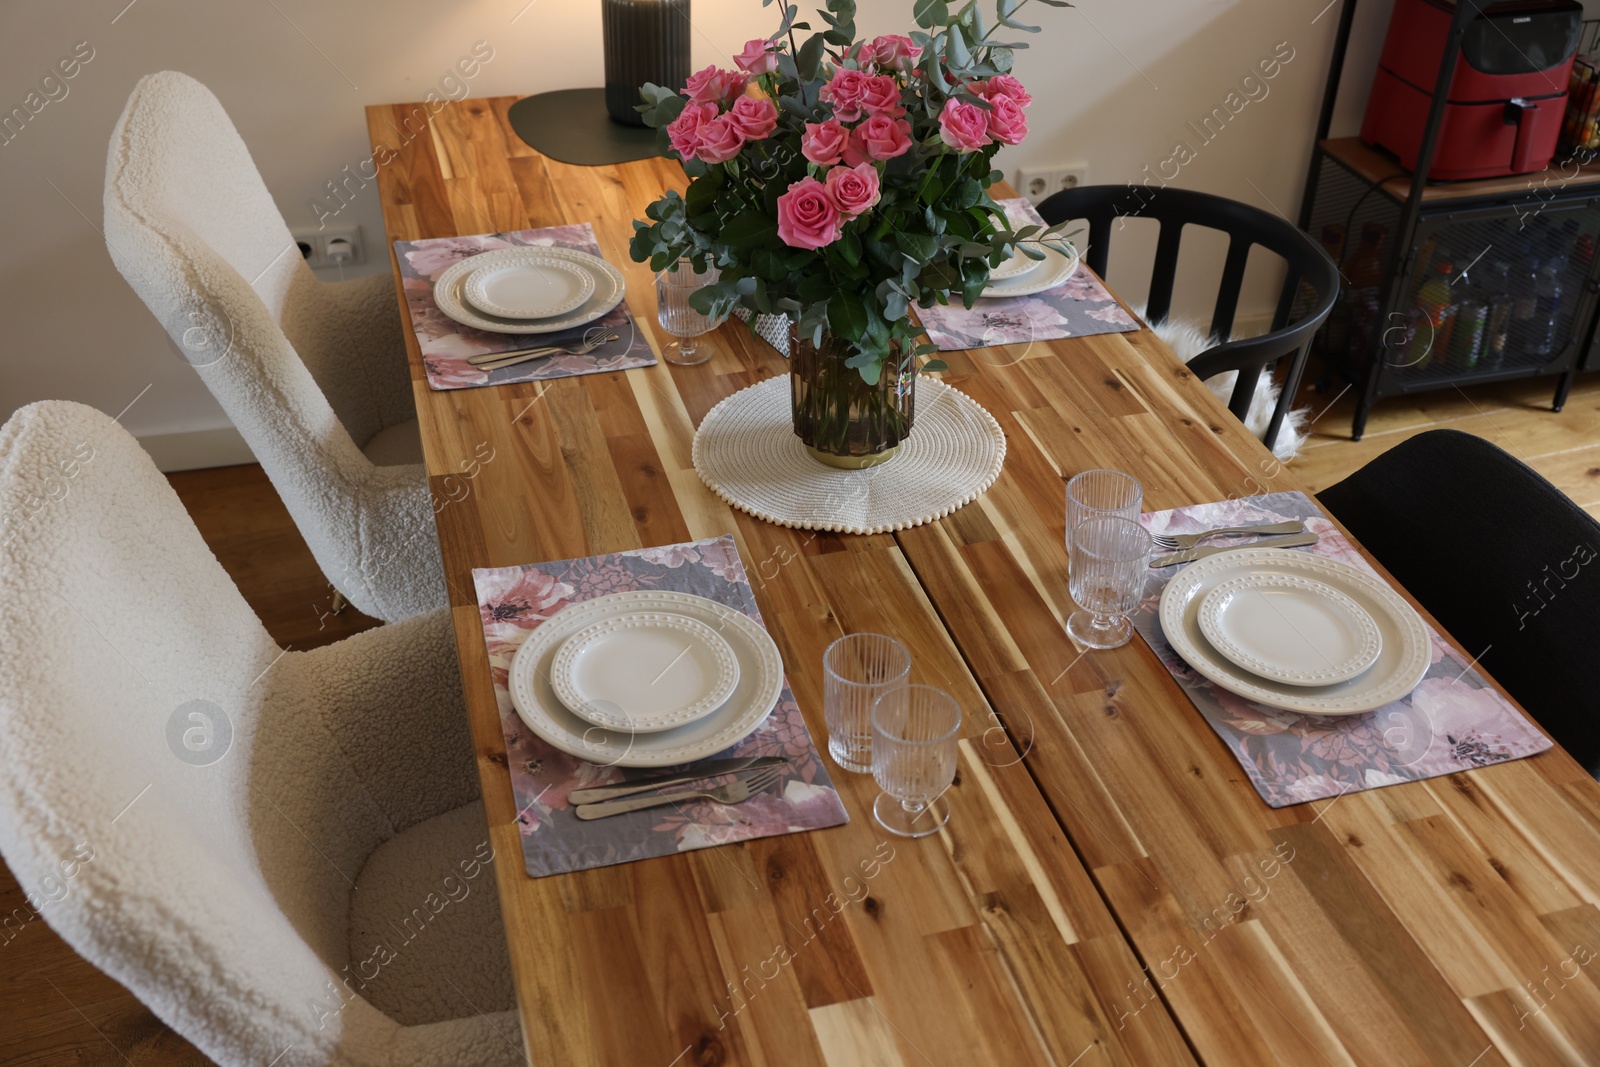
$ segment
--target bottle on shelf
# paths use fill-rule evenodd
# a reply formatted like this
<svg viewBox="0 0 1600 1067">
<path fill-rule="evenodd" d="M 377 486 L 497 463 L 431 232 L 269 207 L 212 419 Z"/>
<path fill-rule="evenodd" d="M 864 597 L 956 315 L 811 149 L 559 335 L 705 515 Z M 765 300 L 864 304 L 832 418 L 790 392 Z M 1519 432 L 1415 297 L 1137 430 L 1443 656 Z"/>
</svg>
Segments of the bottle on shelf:
<svg viewBox="0 0 1600 1067">
<path fill-rule="evenodd" d="M 1503 353 L 1506 360 L 1520 361 L 1530 353 L 1538 334 L 1538 298 L 1536 290 L 1541 261 L 1536 251 L 1531 251 L 1516 260 L 1512 268 L 1510 282 L 1511 304 L 1511 318 L 1508 343 Z"/>
<path fill-rule="evenodd" d="M 1484 350 L 1490 306 L 1471 277 L 1464 274 L 1456 288 L 1467 287 L 1466 292 L 1458 295 L 1453 310 L 1453 321 L 1449 336 L 1448 365 L 1454 369 L 1466 371 L 1477 370 Z"/>
<path fill-rule="evenodd" d="M 1431 366 L 1443 366 L 1448 356 L 1456 308 L 1451 283 L 1455 267 L 1450 260 L 1442 258 L 1436 265 L 1433 274 L 1423 283 L 1418 292 L 1417 303 L 1424 321 L 1420 321 L 1409 352 L 1409 367 L 1413 370 L 1421 370 Z"/>
<path fill-rule="evenodd" d="M 1382 344 L 1378 321 L 1380 290 L 1385 274 L 1382 250 L 1386 236 L 1385 226 L 1375 222 L 1368 222 L 1362 226 L 1360 242 L 1345 261 L 1341 269 L 1346 290 L 1346 306 L 1348 310 L 1348 329 L 1346 346 L 1353 356 L 1362 357 Z"/>
<path fill-rule="evenodd" d="M 1510 264 L 1504 259 L 1496 259 L 1490 263 L 1480 291 L 1489 306 L 1480 365 L 1486 369 L 1498 369 L 1504 365 L 1513 307 Z"/>
<path fill-rule="evenodd" d="M 1529 352 L 1534 356 L 1547 358 L 1557 354 L 1561 346 L 1561 316 L 1564 294 L 1563 276 L 1567 265 L 1566 246 L 1561 243 L 1566 236 L 1553 233 L 1547 235 L 1546 252 L 1533 277 L 1535 304 L 1533 335 L 1530 339 Z"/>
</svg>

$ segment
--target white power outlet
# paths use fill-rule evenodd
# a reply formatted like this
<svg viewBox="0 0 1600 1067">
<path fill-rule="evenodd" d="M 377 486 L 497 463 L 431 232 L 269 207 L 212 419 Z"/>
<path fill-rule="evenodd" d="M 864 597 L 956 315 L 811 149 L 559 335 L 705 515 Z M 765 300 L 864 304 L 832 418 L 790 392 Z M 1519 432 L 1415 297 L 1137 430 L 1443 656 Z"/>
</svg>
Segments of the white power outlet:
<svg viewBox="0 0 1600 1067">
<path fill-rule="evenodd" d="M 1027 199 L 1036 204 L 1061 191 L 1076 188 L 1088 184 L 1088 166 L 1084 163 L 1047 166 L 1029 166 L 1018 168 L 1016 186 Z"/>
<path fill-rule="evenodd" d="M 352 266 L 364 262 L 364 251 L 360 226 L 330 227 L 321 230 L 309 228 L 293 230 L 292 235 L 308 265 L 316 269 L 334 269 Z"/>
</svg>

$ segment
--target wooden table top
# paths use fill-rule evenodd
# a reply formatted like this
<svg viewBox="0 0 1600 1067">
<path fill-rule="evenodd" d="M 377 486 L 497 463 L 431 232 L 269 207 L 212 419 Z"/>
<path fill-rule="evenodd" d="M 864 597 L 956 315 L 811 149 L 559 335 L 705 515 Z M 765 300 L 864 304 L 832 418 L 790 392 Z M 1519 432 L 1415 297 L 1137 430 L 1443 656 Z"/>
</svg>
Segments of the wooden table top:
<svg viewBox="0 0 1600 1067">
<path fill-rule="evenodd" d="M 1301 487 L 1147 331 L 947 354 L 948 380 L 986 405 L 1009 437 L 1004 474 L 983 497 L 942 521 L 893 535 L 856 537 L 781 529 L 729 509 L 699 482 L 689 458 L 693 427 L 722 396 L 788 368 L 768 347 L 730 323 L 711 362 L 451 392 L 430 391 L 408 335 L 427 466 L 436 491 L 487 443 L 497 458 L 436 514 L 525 1036 L 534 1064 L 1035 1064 L 1527 1064 L 1595 1062 L 1600 1048 L 1600 856 L 1600 786 L 1561 750 L 1491 768 L 1274 811 L 1144 643 L 1080 656 L 1067 638 L 1062 476 L 1088 467 L 1114 465 L 1141 479 L 1150 509 Z M 526 876 L 470 570 L 677 542 L 734 533 L 814 739 L 823 746 L 820 652 L 842 632 L 887 630 L 912 648 L 915 679 L 944 687 L 962 702 L 966 719 L 949 829 L 921 842 L 892 839 L 870 820 L 871 778 L 834 771 L 850 825 L 536 880 Z M 449 103 L 418 133 L 412 103 L 368 108 L 388 239 L 413 239 L 592 221 L 605 256 L 628 276 L 628 305 L 644 329 L 655 323 L 652 276 L 627 255 L 630 220 L 683 173 L 666 159 L 587 169 L 544 159 L 513 135 L 504 116 L 514 97 Z"/>
</svg>

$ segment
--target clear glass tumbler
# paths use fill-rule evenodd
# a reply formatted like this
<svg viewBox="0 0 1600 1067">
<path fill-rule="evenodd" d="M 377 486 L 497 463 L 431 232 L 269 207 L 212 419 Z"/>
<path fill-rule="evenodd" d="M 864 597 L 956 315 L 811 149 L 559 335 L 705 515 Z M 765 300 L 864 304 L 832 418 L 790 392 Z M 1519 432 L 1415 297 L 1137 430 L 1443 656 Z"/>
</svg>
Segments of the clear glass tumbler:
<svg viewBox="0 0 1600 1067">
<path fill-rule="evenodd" d="M 875 702 L 884 692 L 908 685 L 911 657 L 905 646 L 895 639 L 875 632 L 844 635 L 831 643 L 823 656 L 825 713 L 829 753 L 837 764 L 848 771 L 866 773 L 872 770 L 872 743 L 871 710 Z"/>
<path fill-rule="evenodd" d="M 663 346 L 663 357 L 669 362 L 681 365 L 696 365 L 708 361 L 714 353 L 713 345 L 696 340 L 720 324 L 722 319 L 712 319 L 691 308 L 688 300 L 697 291 L 719 280 L 721 272 L 714 267 L 697 273 L 691 260 L 685 257 L 675 265 L 657 275 L 658 321 L 666 332 L 681 339 Z"/>
<path fill-rule="evenodd" d="M 959 704 L 948 693 L 927 685 L 909 685 L 881 695 L 872 710 L 872 767 L 874 779 L 883 791 L 874 803 L 874 819 L 889 832 L 906 837 L 924 837 L 938 832 L 949 820 L 949 807 L 939 799 L 952 783 L 956 772 L 961 715 Z"/>
<path fill-rule="evenodd" d="M 1069 587 L 1074 601 L 1083 609 L 1068 617 L 1067 632 L 1081 645 L 1095 649 L 1117 648 L 1131 640 L 1133 626 L 1126 616 L 1137 607 L 1143 595 L 1152 549 L 1150 534 L 1137 522 L 1115 515 L 1087 518 L 1074 528 L 1070 537 L 1072 560 Z"/>
</svg>

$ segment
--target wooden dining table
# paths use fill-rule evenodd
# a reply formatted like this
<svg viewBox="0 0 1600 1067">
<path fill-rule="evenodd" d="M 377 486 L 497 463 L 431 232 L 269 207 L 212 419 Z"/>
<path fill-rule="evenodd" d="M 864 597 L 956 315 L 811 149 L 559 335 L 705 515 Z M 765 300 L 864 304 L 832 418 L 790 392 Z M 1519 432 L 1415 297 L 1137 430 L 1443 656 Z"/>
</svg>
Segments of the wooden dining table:
<svg viewBox="0 0 1600 1067">
<path fill-rule="evenodd" d="M 945 378 L 991 411 L 1008 438 L 1003 473 L 987 493 L 944 519 L 892 534 L 856 536 L 781 528 L 729 508 L 701 483 L 690 460 L 694 428 L 718 400 L 788 368 L 773 349 L 734 321 L 715 331 L 712 361 L 446 392 L 429 389 L 415 338 L 407 333 L 413 382 L 527 1056 L 538 1067 L 715 1065 L 993 1064 L 1436 1065 L 1600 1064 L 1600 787 L 1565 751 L 1273 810 L 1142 638 L 1114 651 L 1080 652 L 1068 637 L 1063 478 L 1090 467 L 1115 466 L 1139 478 L 1150 510 L 1303 487 L 1148 330 L 944 354 Z M 894 839 L 872 822 L 873 780 L 830 766 L 849 824 L 543 878 L 527 875 L 471 570 L 587 556 L 732 533 L 813 738 L 824 745 L 821 652 L 841 633 L 885 631 L 912 650 L 914 679 L 952 692 L 965 712 L 949 827 L 925 840 Z M 591 222 L 604 256 L 627 276 L 627 307 L 659 349 L 653 276 L 627 253 L 632 223 L 663 190 L 687 184 L 679 165 L 661 158 L 599 168 L 564 165 L 527 148 L 507 123 L 510 97 L 367 108 L 389 241 Z M 445 487 L 472 464 L 477 472 L 465 497 Z"/>
</svg>

